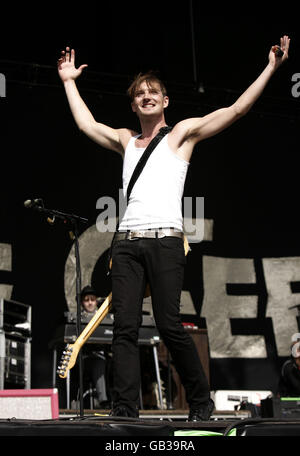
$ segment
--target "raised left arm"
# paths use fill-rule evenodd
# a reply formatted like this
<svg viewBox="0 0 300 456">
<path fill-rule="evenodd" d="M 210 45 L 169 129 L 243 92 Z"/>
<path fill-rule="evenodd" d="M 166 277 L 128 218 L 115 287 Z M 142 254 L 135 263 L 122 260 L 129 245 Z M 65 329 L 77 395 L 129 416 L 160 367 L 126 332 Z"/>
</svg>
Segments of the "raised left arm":
<svg viewBox="0 0 300 456">
<path fill-rule="evenodd" d="M 281 37 L 280 47 L 283 52 L 282 56 L 277 55 L 278 46 L 272 46 L 269 55 L 269 60 L 268 64 L 259 76 L 237 100 L 235 103 L 228 107 L 219 109 L 201 118 L 190 118 L 178 123 L 175 128 L 174 134 L 178 130 L 178 137 L 182 137 L 178 148 L 184 149 L 184 142 L 188 142 L 187 151 L 199 141 L 215 135 L 228 127 L 237 120 L 248 112 L 262 93 L 270 79 L 279 66 L 288 58 L 288 52 L 290 40 L 288 36 Z"/>
<path fill-rule="evenodd" d="M 280 41 L 280 47 L 276 45 L 272 47 L 269 53 L 269 63 L 263 71 L 255 81 L 251 85 L 238 99 L 232 106 L 238 115 L 238 117 L 247 113 L 251 108 L 255 102 L 260 96 L 265 88 L 270 79 L 279 66 L 288 58 L 288 52 L 290 40 L 289 36 L 283 36 Z M 280 49 L 284 53 L 280 56 Z"/>
</svg>

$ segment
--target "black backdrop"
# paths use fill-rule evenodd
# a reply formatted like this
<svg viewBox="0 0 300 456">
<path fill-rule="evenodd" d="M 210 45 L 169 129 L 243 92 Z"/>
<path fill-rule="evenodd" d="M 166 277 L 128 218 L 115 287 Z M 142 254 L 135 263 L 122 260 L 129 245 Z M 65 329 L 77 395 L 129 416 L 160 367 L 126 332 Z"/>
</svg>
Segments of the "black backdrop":
<svg viewBox="0 0 300 456">
<path fill-rule="evenodd" d="M 112 126 L 138 128 L 125 94 L 126 87 L 134 73 L 152 68 L 160 71 L 169 88 L 171 102 L 167 112 L 167 120 L 170 125 L 186 117 L 199 116 L 231 103 L 254 79 L 266 64 L 269 48 L 284 34 L 290 34 L 292 41 L 289 62 L 276 74 L 251 112 L 228 130 L 198 145 L 193 156 L 186 183 L 185 196 L 205 196 L 205 218 L 214 220 L 213 241 L 195 244 L 188 261 L 184 288 L 190 291 L 198 316 L 195 321 L 205 327 L 205 317 L 200 316 L 203 298 L 202 257 L 253 258 L 257 276 L 256 293 L 259 297 L 258 318 L 245 324 L 241 318 L 232 323 L 232 334 L 263 334 L 267 348 L 267 359 L 220 357 L 211 359 L 211 389 L 242 388 L 274 389 L 283 357 L 278 355 L 271 318 L 266 317 L 267 298 L 262 270 L 262 257 L 297 257 L 300 253 L 298 161 L 299 145 L 299 98 L 292 96 L 292 75 L 299 72 L 299 33 L 295 21 L 252 17 L 203 16 L 197 2 L 180 2 L 170 15 L 167 2 L 159 6 L 154 2 L 150 8 L 142 10 L 134 3 L 117 8 L 107 5 L 80 18 L 80 11 L 75 21 L 65 12 L 54 10 L 52 22 L 44 22 L 46 13 L 38 11 L 37 20 L 10 21 L 11 26 L 2 41 L 0 72 L 6 76 L 6 97 L 0 98 L 1 118 L 1 207 L 0 243 L 12 245 L 12 271 L 0 271 L 0 283 L 12 285 L 11 298 L 31 305 L 33 313 L 32 368 L 32 387 L 50 387 L 52 379 L 52 358 L 48 344 L 57 325 L 67 308 L 64 286 L 65 263 L 72 245 L 65 226 L 59 223 L 51 227 L 40 214 L 26 210 L 23 205 L 24 199 L 42 197 L 46 206 L 87 217 L 91 227 L 97 219 L 96 200 L 105 194 L 117 199 L 121 181 L 121 159 L 117 154 L 101 149 L 78 131 L 71 116 L 64 93 L 56 72 L 55 62 L 64 46 L 69 45 L 77 50 L 77 64 L 89 63 L 78 84 L 85 101 L 97 119 Z M 100 277 L 102 270 L 93 273 L 93 284 L 102 296 L 110 286 Z"/>
</svg>

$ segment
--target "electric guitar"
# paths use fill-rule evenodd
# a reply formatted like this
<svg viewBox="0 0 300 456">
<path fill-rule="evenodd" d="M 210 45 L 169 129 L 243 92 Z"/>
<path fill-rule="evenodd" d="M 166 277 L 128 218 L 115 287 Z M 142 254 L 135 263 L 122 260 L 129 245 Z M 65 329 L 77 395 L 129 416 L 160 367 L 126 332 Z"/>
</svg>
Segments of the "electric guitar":
<svg viewBox="0 0 300 456">
<path fill-rule="evenodd" d="M 57 372 L 60 378 L 66 378 L 69 370 L 73 368 L 75 364 L 80 350 L 94 331 L 109 312 L 112 307 L 112 293 L 110 293 L 87 325 L 78 337 L 74 344 L 68 344 L 63 352 L 61 360 L 57 370 Z M 184 236 L 184 245 L 185 254 L 186 256 L 190 249 L 186 236 Z M 147 284 L 144 297 L 150 296 L 150 291 L 149 284 Z"/>
<path fill-rule="evenodd" d="M 112 293 L 110 293 L 87 325 L 81 333 L 73 344 L 67 344 L 62 356 L 60 364 L 57 370 L 59 377 L 63 378 L 67 378 L 67 373 L 75 364 L 80 350 L 87 340 L 105 317 L 111 309 L 112 305 Z"/>
</svg>

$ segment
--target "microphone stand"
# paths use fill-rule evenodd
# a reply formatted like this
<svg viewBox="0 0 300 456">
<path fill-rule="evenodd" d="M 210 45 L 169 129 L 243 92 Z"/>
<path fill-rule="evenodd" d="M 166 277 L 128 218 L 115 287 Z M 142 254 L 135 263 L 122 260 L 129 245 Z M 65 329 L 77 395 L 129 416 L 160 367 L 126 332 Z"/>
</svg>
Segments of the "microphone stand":
<svg viewBox="0 0 300 456">
<path fill-rule="evenodd" d="M 81 324 L 81 301 L 80 297 L 81 293 L 81 271 L 79 250 L 78 233 L 78 227 L 79 223 L 87 223 L 88 219 L 73 214 L 69 214 L 59 211 L 45 208 L 43 204 L 42 200 L 39 200 L 43 205 L 35 204 L 30 207 L 48 216 L 47 220 L 49 224 L 54 224 L 56 218 L 60 219 L 65 223 L 69 223 L 72 227 L 72 237 L 74 241 L 75 256 L 76 272 L 76 293 L 77 313 L 77 317 L 76 328 L 77 336 L 78 338 L 82 331 Z M 83 402 L 83 366 L 82 353 L 80 349 L 78 356 L 79 366 L 79 393 L 80 413 L 80 417 L 84 417 Z"/>
</svg>

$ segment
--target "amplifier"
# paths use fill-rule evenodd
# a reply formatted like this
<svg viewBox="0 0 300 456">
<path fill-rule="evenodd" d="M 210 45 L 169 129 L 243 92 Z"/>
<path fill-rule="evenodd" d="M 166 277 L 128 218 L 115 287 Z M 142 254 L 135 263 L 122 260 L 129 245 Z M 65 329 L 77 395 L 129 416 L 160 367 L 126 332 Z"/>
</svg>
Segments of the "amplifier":
<svg viewBox="0 0 300 456">
<path fill-rule="evenodd" d="M 4 389 L 5 383 L 13 384 L 27 388 L 29 388 L 31 380 L 30 376 L 31 364 L 31 306 L 16 301 L 0 298 L 0 389 Z"/>
<path fill-rule="evenodd" d="M 269 417 L 291 419 L 297 418 L 295 419 L 300 419 L 300 397 L 283 397 L 277 398 L 273 397 L 269 397 L 261 401 L 261 413 L 262 417 L 271 418 Z"/>
<path fill-rule="evenodd" d="M 0 419 L 12 419 L 12 422 L 16 420 L 18 428 L 20 424 L 17 419 L 26 420 L 42 420 L 59 419 L 58 389 L 8 389 L 6 390 L 0 390 Z M 31 428 L 32 422 L 30 425 L 26 424 L 27 427 Z M 18 431 L 15 433 L 18 435 Z M 25 435 L 21 433 L 20 435 Z"/>
<path fill-rule="evenodd" d="M 77 313 L 75 312 L 65 312 L 64 315 L 66 319 L 66 322 L 72 324 L 76 324 L 77 322 Z M 90 313 L 90 314 L 83 312 L 81 314 L 81 323 L 84 324 L 88 324 L 91 319 L 94 315 L 94 313 Z M 113 314 L 109 313 L 108 314 L 102 321 L 101 324 L 106 325 L 113 325 L 114 318 Z"/>
<path fill-rule="evenodd" d="M 147 326 L 152 327 L 156 326 L 155 323 L 153 316 L 149 315 L 143 315 L 142 318 L 142 325 L 140 326 Z M 64 315 L 66 319 L 66 323 L 71 323 L 76 324 L 77 320 L 77 313 L 71 312 L 65 312 Z M 101 321 L 101 325 L 111 325 L 111 327 L 114 323 L 114 317 L 113 313 L 108 313 L 106 317 Z M 93 313 L 82 312 L 81 315 L 81 323 L 84 324 L 88 324 L 91 319 L 94 315 Z"/>
<path fill-rule="evenodd" d="M 30 384 L 30 376 L 31 354 L 31 340 L 28 338 L 22 337 L 18 335 L 5 334 L 5 350 L 4 373 L 4 378 L 5 382 L 11 383 L 24 386 L 28 388 Z"/>
<path fill-rule="evenodd" d="M 111 344 L 113 336 L 113 326 L 100 324 L 94 331 L 87 341 L 88 344 Z M 160 339 L 158 331 L 155 327 L 140 327 L 139 332 L 138 344 L 143 345 L 151 345 L 159 343 Z M 77 338 L 76 325 L 72 324 L 66 324 L 64 331 L 64 342 L 69 343 L 74 343 Z M 82 325 L 82 330 L 84 329 L 84 325 Z"/>
<path fill-rule="evenodd" d="M 7 300 L 0 298 L 0 328 L 4 328 L 4 331 L 8 332 L 12 331 L 17 332 L 26 336 L 30 336 L 31 330 L 31 307 L 22 303 L 16 302 L 18 301 Z"/>
</svg>

